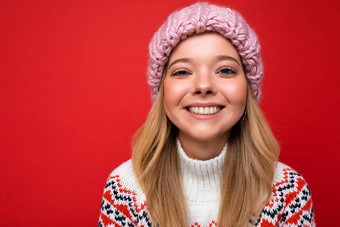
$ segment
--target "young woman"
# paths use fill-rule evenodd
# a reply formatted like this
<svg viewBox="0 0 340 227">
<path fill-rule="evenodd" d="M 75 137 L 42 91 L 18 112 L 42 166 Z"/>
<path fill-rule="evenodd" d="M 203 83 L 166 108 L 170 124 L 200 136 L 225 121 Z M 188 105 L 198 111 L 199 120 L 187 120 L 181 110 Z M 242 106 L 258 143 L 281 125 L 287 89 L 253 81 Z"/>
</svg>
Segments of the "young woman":
<svg viewBox="0 0 340 227">
<path fill-rule="evenodd" d="M 263 73 L 259 42 L 256 35 L 247 24 L 240 14 L 233 10 L 205 3 L 197 3 L 170 15 L 167 20 L 155 34 L 150 44 L 150 60 L 148 70 L 148 77 L 152 92 L 153 105 L 144 124 L 137 132 L 134 139 L 132 159 L 115 169 L 107 180 L 102 201 L 99 226 L 314 226 L 313 209 L 310 191 L 304 179 L 294 170 L 278 161 L 279 147 L 257 104 L 261 96 L 261 84 Z"/>
</svg>

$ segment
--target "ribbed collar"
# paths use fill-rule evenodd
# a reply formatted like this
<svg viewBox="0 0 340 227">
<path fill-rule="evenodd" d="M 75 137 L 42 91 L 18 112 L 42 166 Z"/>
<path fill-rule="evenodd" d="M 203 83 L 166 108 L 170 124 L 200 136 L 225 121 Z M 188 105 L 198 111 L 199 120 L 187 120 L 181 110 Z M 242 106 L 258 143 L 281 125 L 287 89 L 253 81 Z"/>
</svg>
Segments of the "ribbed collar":
<svg viewBox="0 0 340 227">
<path fill-rule="evenodd" d="M 187 156 L 180 143 L 179 139 L 177 139 L 177 145 L 182 176 L 183 182 L 183 186 L 184 194 L 188 202 L 193 203 L 199 203 L 204 204 L 212 202 L 218 202 L 220 197 L 220 178 L 222 170 L 224 159 L 226 153 L 227 147 L 227 143 L 223 148 L 219 155 L 211 159 L 202 161 L 203 160 L 199 160 L 193 159 Z"/>
</svg>

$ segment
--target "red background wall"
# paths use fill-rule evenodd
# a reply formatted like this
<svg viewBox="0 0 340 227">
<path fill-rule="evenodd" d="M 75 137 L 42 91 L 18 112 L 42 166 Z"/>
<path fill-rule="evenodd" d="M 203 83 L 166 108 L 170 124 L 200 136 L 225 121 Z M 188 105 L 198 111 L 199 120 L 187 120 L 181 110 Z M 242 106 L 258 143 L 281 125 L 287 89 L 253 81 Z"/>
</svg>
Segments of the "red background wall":
<svg viewBox="0 0 340 227">
<path fill-rule="evenodd" d="M 97 226 L 102 192 L 107 175 L 123 161 L 129 159 L 131 137 L 144 120 L 151 105 L 148 87 L 146 83 L 147 45 L 156 29 L 162 24 L 170 12 L 194 2 L 190 0 L 162 1 L 85 0 L 81 1 L 12 0 L 1 0 L 0 5 L 0 221 L 0 226 Z M 338 14 L 340 9 L 338 1 L 325 0 L 321 1 L 269 0 L 248 1 L 229 0 L 212 2 L 227 5 L 241 12 L 260 37 L 265 68 L 261 106 L 281 144 L 282 150 L 280 160 L 292 166 L 304 175 L 312 191 L 318 227 L 339 225 L 339 151 L 337 144 L 339 140 L 339 54 L 340 26 Z"/>
</svg>

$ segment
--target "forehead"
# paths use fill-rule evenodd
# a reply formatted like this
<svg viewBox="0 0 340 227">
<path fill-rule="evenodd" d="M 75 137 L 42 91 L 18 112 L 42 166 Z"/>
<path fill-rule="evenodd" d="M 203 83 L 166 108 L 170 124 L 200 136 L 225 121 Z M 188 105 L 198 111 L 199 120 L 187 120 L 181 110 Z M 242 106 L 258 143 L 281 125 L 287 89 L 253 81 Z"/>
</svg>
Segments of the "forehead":
<svg viewBox="0 0 340 227">
<path fill-rule="evenodd" d="M 228 55 L 240 60 L 238 52 L 229 40 L 228 40 L 217 33 L 210 32 L 191 36 L 185 40 L 181 41 L 174 49 L 170 56 L 169 61 L 170 62 L 176 58 L 198 58 L 206 56 L 208 57 L 210 56 L 212 57 L 220 55 Z"/>
</svg>

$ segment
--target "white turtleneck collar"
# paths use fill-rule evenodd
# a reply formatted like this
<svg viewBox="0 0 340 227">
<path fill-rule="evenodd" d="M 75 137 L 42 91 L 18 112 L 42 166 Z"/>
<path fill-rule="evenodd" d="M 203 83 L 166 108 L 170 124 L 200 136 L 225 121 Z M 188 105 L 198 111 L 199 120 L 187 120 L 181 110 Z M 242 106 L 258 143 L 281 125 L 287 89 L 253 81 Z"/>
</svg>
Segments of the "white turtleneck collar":
<svg viewBox="0 0 340 227">
<path fill-rule="evenodd" d="M 202 161 L 203 160 L 199 160 L 193 159 L 187 156 L 182 147 L 178 138 L 177 141 L 177 146 L 179 155 L 180 166 L 182 175 L 183 183 L 183 190 L 188 204 L 190 207 L 190 204 L 202 205 L 210 203 L 219 203 L 220 193 L 220 178 L 222 170 L 224 159 L 226 153 L 227 147 L 227 143 L 224 147 L 219 155 L 211 159 Z"/>
</svg>

